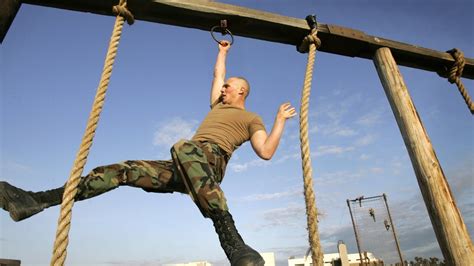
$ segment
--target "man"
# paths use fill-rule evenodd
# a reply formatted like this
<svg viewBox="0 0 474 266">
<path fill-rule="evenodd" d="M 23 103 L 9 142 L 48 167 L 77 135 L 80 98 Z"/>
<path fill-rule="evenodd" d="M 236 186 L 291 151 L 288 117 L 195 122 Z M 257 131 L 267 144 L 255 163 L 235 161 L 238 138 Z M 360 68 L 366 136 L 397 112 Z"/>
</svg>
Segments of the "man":
<svg viewBox="0 0 474 266">
<path fill-rule="evenodd" d="M 281 138 L 286 120 L 296 115 L 295 109 L 288 103 L 282 104 L 277 113 L 271 133 L 267 135 L 263 122 L 259 116 L 245 110 L 245 101 L 250 91 L 250 86 L 244 78 L 234 76 L 225 81 L 226 68 L 225 63 L 230 46 L 229 42 L 223 40 L 219 45 L 219 50 L 215 66 L 210 98 L 211 110 L 206 117 L 191 140 L 181 140 L 171 148 L 172 161 L 127 161 L 112 165 L 97 167 L 81 179 L 75 200 L 82 200 L 94 197 L 123 185 L 138 187 L 148 192 L 157 192 L 168 193 L 177 192 L 186 193 L 190 195 L 204 216 L 212 220 L 224 252 L 232 265 L 263 265 L 264 261 L 257 252 L 245 244 L 235 227 L 232 217 L 228 210 L 224 194 L 220 187 L 228 161 L 233 151 L 246 141 L 250 140 L 252 146 L 257 155 L 265 160 L 272 159 Z M 64 187 L 42 192 L 28 192 L 4 182 L 0 182 L 0 206 L 9 212 L 13 220 L 18 221 L 25 219 L 47 208 L 61 203 Z"/>
</svg>

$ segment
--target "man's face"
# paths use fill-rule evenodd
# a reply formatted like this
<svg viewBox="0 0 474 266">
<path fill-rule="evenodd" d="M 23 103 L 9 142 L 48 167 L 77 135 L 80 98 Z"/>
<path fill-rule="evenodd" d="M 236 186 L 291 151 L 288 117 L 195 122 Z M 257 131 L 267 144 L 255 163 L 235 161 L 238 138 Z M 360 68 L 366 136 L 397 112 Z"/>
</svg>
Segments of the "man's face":
<svg viewBox="0 0 474 266">
<path fill-rule="evenodd" d="M 239 97 L 242 89 L 242 85 L 240 80 L 236 78 L 229 78 L 222 87 L 221 90 L 221 98 L 223 103 L 226 104 L 231 104 L 235 102 Z"/>
</svg>

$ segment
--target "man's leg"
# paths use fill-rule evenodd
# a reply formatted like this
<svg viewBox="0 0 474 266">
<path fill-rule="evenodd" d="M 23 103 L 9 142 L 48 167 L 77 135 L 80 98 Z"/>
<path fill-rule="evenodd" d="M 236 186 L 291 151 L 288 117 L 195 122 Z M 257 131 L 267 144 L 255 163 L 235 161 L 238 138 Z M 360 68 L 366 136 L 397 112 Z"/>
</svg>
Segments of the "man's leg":
<svg viewBox="0 0 474 266">
<path fill-rule="evenodd" d="M 172 156 L 177 171 L 182 178 L 190 195 L 201 211 L 204 216 L 210 218 L 213 222 L 217 234 L 218 234 L 221 245 L 232 266 L 259 266 L 264 265 L 264 260 L 257 252 L 245 244 L 237 230 L 233 218 L 229 212 L 224 194 L 219 185 L 222 180 L 222 176 L 225 169 L 225 162 L 217 146 L 209 143 L 201 144 L 191 141 L 181 141 L 174 145 L 171 151 Z"/>
<path fill-rule="evenodd" d="M 185 193 L 185 187 L 181 180 L 173 174 L 173 163 L 170 161 L 126 161 L 121 163 L 98 167 L 82 178 L 78 186 L 78 191 L 76 196 L 76 200 L 82 200 L 94 197 L 123 185 L 139 187 L 149 192 L 172 192 L 176 191 Z M 25 191 L 11 185 L 6 182 L 0 182 L 0 207 L 10 212 L 12 219 L 16 221 L 20 221 L 40 212 L 46 208 L 60 204 L 62 200 L 62 195 L 64 191 L 64 187 L 46 191 L 38 192 Z"/>
<path fill-rule="evenodd" d="M 76 200 L 82 200 L 94 197 L 124 185 L 141 188 L 148 192 L 154 192 L 171 193 L 175 191 L 185 193 L 185 188 L 180 179 L 174 175 L 173 164 L 171 160 L 167 161 L 131 160 L 115 164 L 98 167 L 93 170 L 86 176 L 82 178 L 78 186 L 78 192 L 76 196 Z"/>
<path fill-rule="evenodd" d="M 7 182 L 1 181 L 0 184 L 0 207 L 9 212 L 11 217 L 14 221 L 18 221 L 22 220 L 42 211 L 47 206 L 39 202 L 33 195 L 36 193 L 29 191 L 25 191 L 21 189 L 11 185 Z M 60 197 L 61 199 L 64 189 L 62 188 L 59 188 L 48 191 L 42 192 L 42 197 L 48 196 L 56 199 L 51 199 L 51 205 L 58 204 L 61 202 Z"/>
</svg>

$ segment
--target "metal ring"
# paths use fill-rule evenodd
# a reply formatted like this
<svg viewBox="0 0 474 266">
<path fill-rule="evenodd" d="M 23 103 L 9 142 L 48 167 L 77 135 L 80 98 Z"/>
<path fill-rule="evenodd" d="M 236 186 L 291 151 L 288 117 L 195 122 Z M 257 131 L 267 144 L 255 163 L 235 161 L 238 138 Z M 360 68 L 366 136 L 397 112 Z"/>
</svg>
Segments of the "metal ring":
<svg viewBox="0 0 474 266">
<path fill-rule="evenodd" d="M 234 43 L 234 39 L 233 35 L 230 31 L 229 29 L 221 27 L 222 26 L 213 26 L 210 31 L 212 38 L 218 43 L 222 45 L 222 43 L 218 40 L 216 38 L 214 34 L 214 31 L 215 33 L 216 29 L 220 29 L 221 32 L 223 32 L 222 35 L 226 35 L 226 34 L 230 35 L 231 39 L 230 45 L 232 45 Z"/>
</svg>

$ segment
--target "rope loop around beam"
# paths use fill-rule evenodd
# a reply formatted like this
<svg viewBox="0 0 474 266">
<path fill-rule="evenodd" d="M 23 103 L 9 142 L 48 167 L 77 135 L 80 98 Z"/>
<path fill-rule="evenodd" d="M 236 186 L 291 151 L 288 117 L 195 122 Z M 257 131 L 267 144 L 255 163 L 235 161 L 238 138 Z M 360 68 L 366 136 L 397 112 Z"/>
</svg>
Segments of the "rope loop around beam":
<svg viewBox="0 0 474 266">
<path fill-rule="evenodd" d="M 455 83 L 457 85 L 458 89 L 462 96 L 471 113 L 474 114 L 474 104 L 471 99 L 469 95 L 467 90 L 461 80 L 461 78 L 465 64 L 464 53 L 458 49 L 454 48 L 454 49 L 447 51 L 455 60 L 454 64 L 449 68 L 448 73 L 448 80 L 451 84 Z"/>
<path fill-rule="evenodd" d="M 302 53 L 308 53 L 311 44 L 314 44 L 317 50 L 321 45 L 321 41 L 317 36 L 317 29 L 315 28 L 310 31 L 312 32 L 306 36 L 305 36 L 301 43 L 297 48 L 298 51 Z"/>
<path fill-rule="evenodd" d="M 309 113 L 309 103 L 313 70 L 317 46 L 319 47 L 321 43 L 317 35 L 317 29 L 312 29 L 309 35 L 304 38 L 302 45 L 308 45 L 308 57 L 304 83 L 301 100 L 300 115 L 300 140 L 304 187 L 304 194 L 305 198 L 307 222 L 308 238 L 314 266 L 323 266 L 323 254 L 319 239 L 317 211 L 315 195 L 313 189 L 312 169 L 309 139 L 308 121 Z M 300 48 L 299 46 L 298 51 L 302 52 Z"/>
<path fill-rule="evenodd" d="M 454 63 L 449 70 L 448 81 L 451 83 L 455 83 L 456 78 L 458 78 L 462 76 L 463 71 L 465 64 L 464 56 L 463 52 L 456 48 L 453 49 L 448 51 L 447 52 L 454 58 L 455 62 Z"/>
<path fill-rule="evenodd" d="M 72 210 L 80 181 L 83 170 L 86 163 L 89 152 L 92 145 L 102 109 L 105 102 L 105 96 L 110 80 L 113 66 L 117 52 L 125 18 L 119 15 L 116 18 L 105 61 L 102 73 L 93 104 L 79 150 L 77 154 L 67 182 L 64 190 L 54 245 L 53 254 L 50 265 L 55 266 L 62 266 L 65 262 L 67 254 L 67 248 L 69 241 L 69 234 L 72 217 Z M 126 0 L 121 0 L 120 5 L 126 9 Z M 122 11 L 122 8 L 117 9 Z"/>
<path fill-rule="evenodd" d="M 115 15 L 123 17 L 127 22 L 127 24 L 132 25 L 134 22 L 134 18 L 133 14 L 129 11 L 126 4 L 126 0 L 120 0 L 119 4 L 114 6 L 113 6 L 112 10 Z"/>
</svg>

